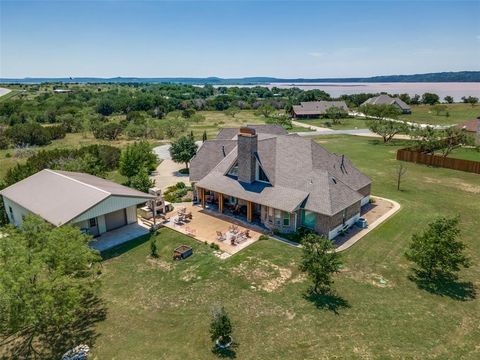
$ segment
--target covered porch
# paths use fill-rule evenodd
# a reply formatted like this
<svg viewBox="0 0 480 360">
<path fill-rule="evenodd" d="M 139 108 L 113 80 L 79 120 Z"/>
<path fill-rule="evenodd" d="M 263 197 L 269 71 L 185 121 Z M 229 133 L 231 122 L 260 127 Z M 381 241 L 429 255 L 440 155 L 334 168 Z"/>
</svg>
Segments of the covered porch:
<svg viewBox="0 0 480 360">
<path fill-rule="evenodd" d="M 207 209 L 220 214 L 253 224 L 267 230 L 271 231 L 275 230 L 288 233 L 296 231 L 300 220 L 297 212 L 288 212 L 251 201 L 219 192 L 202 188 L 196 188 L 196 194 L 198 202 L 203 209 Z"/>
</svg>

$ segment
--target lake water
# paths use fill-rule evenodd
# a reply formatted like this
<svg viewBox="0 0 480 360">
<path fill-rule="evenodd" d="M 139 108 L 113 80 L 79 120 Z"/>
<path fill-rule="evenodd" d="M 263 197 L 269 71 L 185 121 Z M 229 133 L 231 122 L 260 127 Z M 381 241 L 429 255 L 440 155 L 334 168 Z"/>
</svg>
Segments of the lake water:
<svg viewBox="0 0 480 360">
<path fill-rule="evenodd" d="M 302 83 L 298 84 L 290 83 L 273 83 L 268 85 L 269 88 L 273 87 L 286 88 L 297 87 L 304 90 L 319 89 L 328 93 L 333 97 L 338 97 L 345 94 L 374 93 L 386 92 L 392 94 L 408 93 L 411 97 L 417 94 L 421 95 L 426 92 L 436 93 L 442 99 L 448 95 L 453 97 L 457 101 L 461 101 L 461 97 L 466 96 L 472 96 L 480 98 L 480 83 L 467 83 L 463 82 L 457 83 L 425 83 L 420 83 Z"/>
</svg>

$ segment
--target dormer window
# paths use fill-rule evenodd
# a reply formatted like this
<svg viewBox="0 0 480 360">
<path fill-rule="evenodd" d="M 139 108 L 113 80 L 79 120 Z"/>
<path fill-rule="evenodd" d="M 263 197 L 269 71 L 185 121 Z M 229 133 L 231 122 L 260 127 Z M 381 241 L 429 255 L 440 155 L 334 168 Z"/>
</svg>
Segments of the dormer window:
<svg viewBox="0 0 480 360">
<path fill-rule="evenodd" d="M 270 183 L 270 182 L 266 174 L 263 169 L 258 160 L 256 162 L 256 181 L 264 182 L 266 183 Z"/>
<path fill-rule="evenodd" d="M 232 176 L 238 178 L 238 161 L 236 161 L 232 167 L 230 169 L 227 174 L 227 175 Z"/>
</svg>

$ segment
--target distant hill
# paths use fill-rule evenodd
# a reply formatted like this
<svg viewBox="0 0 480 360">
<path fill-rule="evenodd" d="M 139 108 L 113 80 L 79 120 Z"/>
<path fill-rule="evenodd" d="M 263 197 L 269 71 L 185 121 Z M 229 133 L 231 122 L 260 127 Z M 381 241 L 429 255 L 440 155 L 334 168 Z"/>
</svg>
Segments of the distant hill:
<svg viewBox="0 0 480 360">
<path fill-rule="evenodd" d="M 127 77 L 103 78 L 90 77 L 68 78 L 28 78 L 18 79 L 0 78 L 0 83 L 64 83 L 175 83 L 199 85 L 211 84 L 212 85 L 264 85 L 272 83 L 356 83 L 415 82 L 480 82 L 480 71 L 462 71 L 458 72 L 446 72 L 406 75 L 391 75 L 368 77 L 362 78 L 358 77 L 352 78 L 291 78 L 259 77 L 229 78 L 210 77 L 202 78 L 178 77 L 143 78 Z"/>
</svg>

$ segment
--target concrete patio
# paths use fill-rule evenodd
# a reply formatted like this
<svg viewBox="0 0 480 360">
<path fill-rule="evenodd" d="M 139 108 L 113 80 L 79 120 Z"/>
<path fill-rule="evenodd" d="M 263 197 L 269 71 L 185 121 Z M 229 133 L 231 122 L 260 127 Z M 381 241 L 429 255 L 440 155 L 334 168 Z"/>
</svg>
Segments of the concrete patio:
<svg viewBox="0 0 480 360">
<path fill-rule="evenodd" d="M 149 233 L 149 229 L 139 223 L 133 223 L 135 224 L 130 224 L 103 234 L 92 241 L 89 245 L 93 248 L 101 252 L 122 244 Z"/>
<path fill-rule="evenodd" d="M 214 243 L 218 245 L 220 250 L 230 255 L 234 254 L 250 245 L 259 239 L 262 234 L 262 229 L 252 224 L 248 224 L 239 220 L 222 215 L 217 212 L 187 203 L 176 204 L 175 210 L 167 214 L 162 224 L 167 227 L 192 237 L 200 241 L 210 243 Z M 233 224 L 237 225 L 240 232 L 248 230 L 250 237 L 246 240 L 236 245 L 232 245 L 229 238 L 223 241 L 217 240 L 217 231 L 224 233 L 228 233 L 229 227 Z M 187 213 L 192 212 L 192 219 L 180 225 L 174 223 L 173 218 L 177 216 L 177 210 L 182 207 L 185 207 Z"/>
</svg>

